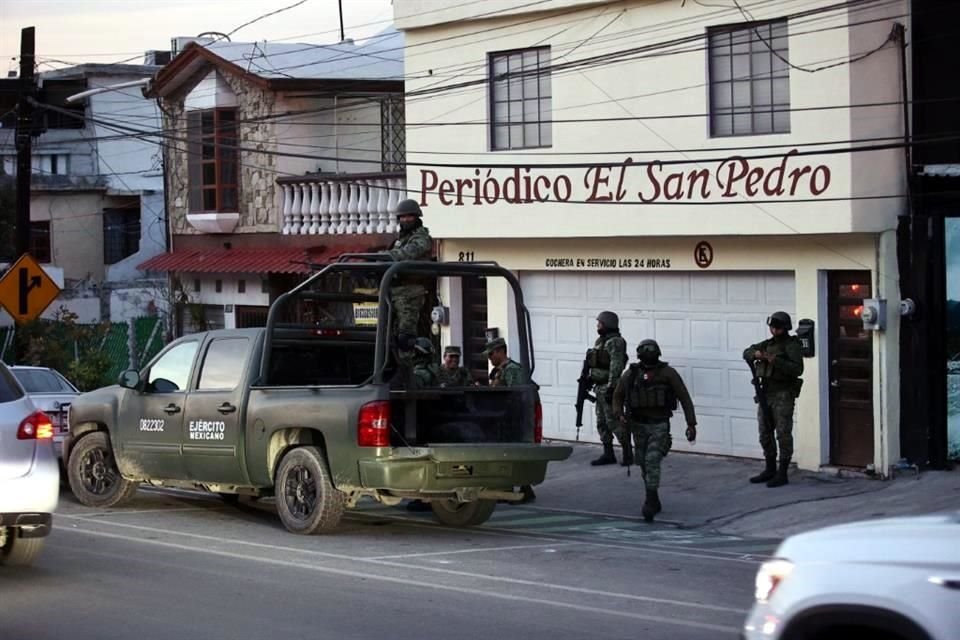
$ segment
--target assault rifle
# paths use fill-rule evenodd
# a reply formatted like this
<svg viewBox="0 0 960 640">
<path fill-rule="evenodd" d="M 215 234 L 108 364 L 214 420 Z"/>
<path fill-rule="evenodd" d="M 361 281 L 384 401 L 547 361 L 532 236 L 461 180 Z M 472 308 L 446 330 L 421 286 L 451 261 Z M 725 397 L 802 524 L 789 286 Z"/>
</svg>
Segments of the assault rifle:
<svg viewBox="0 0 960 640">
<path fill-rule="evenodd" d="M 587 355 L 584 359 L 580 375 L 578 379 L 578 388 L 576 402 L 576 423 L 577 431 L 576 440 L 579 441 L 580 430 L 582 426 L 583 413 L 585 401 L 596 402 L 595 396 L 590 393 L 593 383 L 590 375 L 589 354 L 590 350 L 588 350 Z"/>
<path fill-rule="evenodd" d="M 752 375 L 752 383 L 755 389 L 755 401 L 759 405 L 764 422 L 768 429 L 773 428 L 775 424 L 773 419 L 773 415 L 767 397 L 764 381 L 759 378 L 757 372 L 757 367 L 758 361 L 750 359 L 746 361 L 750 368 Z"/>
</svg>

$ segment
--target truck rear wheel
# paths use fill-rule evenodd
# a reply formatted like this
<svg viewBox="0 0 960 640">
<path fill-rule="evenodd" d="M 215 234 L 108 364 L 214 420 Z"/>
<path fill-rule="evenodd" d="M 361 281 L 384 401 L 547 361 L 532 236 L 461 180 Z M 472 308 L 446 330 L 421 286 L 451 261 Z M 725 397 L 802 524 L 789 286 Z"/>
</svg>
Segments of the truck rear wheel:
<svg viewBox="0 0 960 640">
<path fill-rule="evenodd" d="M 477 526 L 485 522 L 490 518 L 496 507 L 496 500 L 479 500 L 463 503 L 452 500 L 432 500 L 430 504 L 437 520 L 448 526 L 463 527 Z"/>
<path fill-rule="evenodd" d="M 345 506 L 344 495 L 333 486 L 329 469 L 321 452 L 317 447 L 305 446 L 293 449 L 284 456 L 277 470 L 275 487 L 277 510 L 283 524 L 291 532 L 304 535 L 330 532 L 339 525 Z"/>
<path fill-rule="evenodd" d="M 67 466 L 68 476 L 71 489 L 76 498 L 83 504 L 90 507 L 107 508 L 119 505 L 132 499 L 136 492 L 138 484 L 123 477 L 118 469 L 112 448 L 106 433 L 97 431 L 82 437 L 71 450 Z"/>
</svg>

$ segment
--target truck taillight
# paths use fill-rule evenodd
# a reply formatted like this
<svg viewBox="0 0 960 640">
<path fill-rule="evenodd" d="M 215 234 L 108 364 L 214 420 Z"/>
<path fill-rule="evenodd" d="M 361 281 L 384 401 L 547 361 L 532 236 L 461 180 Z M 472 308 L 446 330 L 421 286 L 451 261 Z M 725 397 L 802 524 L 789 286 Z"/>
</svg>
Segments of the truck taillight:
<svg viewBox="0 0 960 640">
<path fill-rule="evenodd" d="M 390 422 L 390 401 L 376 401 L 364 405 L 360 408 L 358 420 L 358 445 L 364 447 L 390 447 L 390 442 L 389 426 Z"/>
<path fill-rule="evenodd" d="M 41 411 L 36 411 L 21 422 L 18 428 L 17 435 L 17 439 L 23 440 L 36 439 L 53 439 L 53 426 L 50 417 Z"/>
<path fill-rule="evenodd" d="M 534 443 L 541 443 L 543 435 L 543 413 L 541 404 L 538 400 L 535 404 L 535 413 L 534 436 Z"/>
</svg>

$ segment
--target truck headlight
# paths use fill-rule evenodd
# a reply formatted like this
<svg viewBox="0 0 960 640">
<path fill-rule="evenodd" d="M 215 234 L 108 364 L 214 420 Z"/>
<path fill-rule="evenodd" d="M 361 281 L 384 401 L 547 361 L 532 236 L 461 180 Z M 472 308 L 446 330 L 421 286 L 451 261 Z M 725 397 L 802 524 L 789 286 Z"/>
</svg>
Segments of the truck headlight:
<svg viewBox="0 0 960 640">
<path fill-rule="evenodd" d="M 785 559 L 773 559 L 762 564 L 757 574 L 755 582 L 755 597 L 758 602 L 767 602 L 781 582 L 789 576 L 793 569 L 793 563 Z"/>
</svg>

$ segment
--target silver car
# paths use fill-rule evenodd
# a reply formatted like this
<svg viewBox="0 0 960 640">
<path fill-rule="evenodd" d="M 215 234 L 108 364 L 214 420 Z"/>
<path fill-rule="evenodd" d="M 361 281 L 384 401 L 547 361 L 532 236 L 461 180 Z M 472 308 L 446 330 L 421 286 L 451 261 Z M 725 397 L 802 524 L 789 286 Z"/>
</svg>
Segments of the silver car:
<svg viewBox="0 0 960 640">
<path fill-rule="evenodd" d="M 64 437 L 69 431 L 69 405 L 80 393 L 78 389 L 56 370 L 44 367 L 14 365 L 9 367 L 38 409 L 44 412 L 50 417 L 54 427 L 54 447 L 57 457 L 62 459 Z"/>
<path fill-rule="evenodd" d="M 53 426 L 50 418 L 36 407 L 7 366 L 0 361 L 0 565 L 29 565 L 40 551 L 52 525 L 52 515 L 58 505 L 59 483 L 59 471 L 53 447 Z"/>
</svg>

